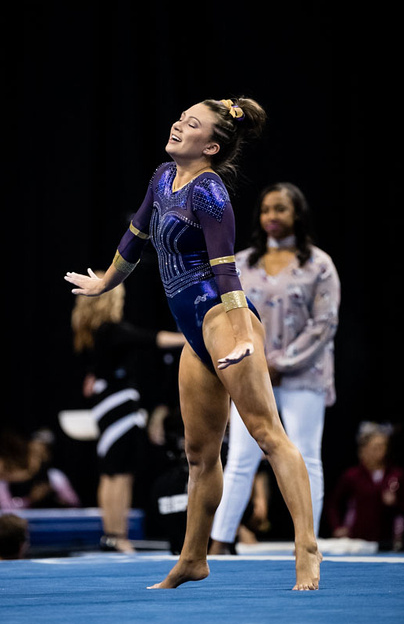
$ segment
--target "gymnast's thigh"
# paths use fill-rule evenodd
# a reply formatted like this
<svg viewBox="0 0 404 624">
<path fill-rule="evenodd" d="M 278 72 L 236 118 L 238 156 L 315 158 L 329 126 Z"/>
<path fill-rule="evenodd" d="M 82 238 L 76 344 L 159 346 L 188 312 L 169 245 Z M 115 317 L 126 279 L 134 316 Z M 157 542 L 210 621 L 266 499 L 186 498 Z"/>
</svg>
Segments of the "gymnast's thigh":
<svg viewBox="0 0 404 624">
<path fill-rule="evenodd" d="M 230 403 L 229 394 L 215 373 L 210 370 L 200 359 L 188 344 L 185 344 L 181 357 L 179 371 L 179 383 L 181 411 L 184 423 L 186 441 L 204 441 L 211 440 L 214 446 L 218 446 L 219 450 L 229 416 Z"/>
<path fill-rule="evenodd" d="M 227 314 L 221 305 L 217 305 L 207 312 L 204 320 L 203 331 L 204 342 L 213 362 L 217 374 L 225 386 L 232 389 L 231 395 L 237 406 L 233 392 L 237 395 L 246 388 L 254 388 L 262 385 L 263 379 L 267 382 L 269 376 L 264 349 L 264 331 L 261 323 L 252 312 L 250 312 L 253 331 L 253 337 L 254 351 L 252 355 L 246 357 L 241 361 L 222 370 L 218 370 L 218 360 L 226 356 L 235 346 L 233 329 Z"/>
<path fill-rule="evenodd" d="M 228 391 L 250 433 L 254 429 L 260 428 L 261 424 L 270 425 L 278 427 L 281 425 L 269 376 L 264 347 L 264 331 L 261 323 L 252 311 L 251 314 L 253 330 L 254 353 L 237 363 L 217 372 L 218 376 Z M 234 339 L 231 325 L 225 312 L 218 306 L 209 311 L 205 318 L 204 331 L 205 342 L 214 364 L 220 358 L 226 356 L 234 347 Z"/>
</svg>

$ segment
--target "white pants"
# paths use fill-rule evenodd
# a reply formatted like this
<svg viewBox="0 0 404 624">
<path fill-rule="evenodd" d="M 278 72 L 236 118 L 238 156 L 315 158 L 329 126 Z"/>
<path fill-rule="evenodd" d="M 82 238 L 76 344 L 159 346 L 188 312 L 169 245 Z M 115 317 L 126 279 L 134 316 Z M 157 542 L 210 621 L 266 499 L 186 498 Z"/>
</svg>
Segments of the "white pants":
<svg viewBox="0 0 404 624">
<path fill-rule="evenodd" d="M 317 393 L 307 390 L 292 391 L 274 387 L 275 397 L 287 435 L 300 451 L 305 462 L 309 475 L 313 507 L 314 529 L 317 536 L 318 534 L 323 504 L 324 484 L 321 451 L 325 411 L 325 397 L 323 393 Z M 231 407 L 228 456 L 224 472 L 224 483 L 222 499 L 215 515 L 211 536 L 215 540 L 227 543 L 233 543 L 242 517 L 249 500 L 255 475 L 263 454 L 257 443 L 249 433 L 233 403 Z"/>
</svg>

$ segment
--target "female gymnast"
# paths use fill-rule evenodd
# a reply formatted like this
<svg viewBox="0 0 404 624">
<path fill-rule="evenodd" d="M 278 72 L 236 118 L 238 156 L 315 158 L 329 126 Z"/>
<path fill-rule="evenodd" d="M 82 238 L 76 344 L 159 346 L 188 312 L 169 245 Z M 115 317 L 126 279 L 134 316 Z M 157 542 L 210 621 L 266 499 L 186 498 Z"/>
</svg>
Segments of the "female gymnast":
<svg viewBox="0 0 404 624">
<path fill-rule="evenodd" d="M 187 341 L 183 349 L 179 371 L 180 403 L 184 424 L 189 474 L 187 524 L 183 547 L 178 561 L 165 579 L 150 588 L 174 588 L 185 582 L 202 580 L 208 576 L 207 548 L 214 515 L 222 494 L 222 470 L 220 451 L 232 399 L 248 429 L 268 458 L 293 521 L 295 534 L 296 572 L 295 590 L 318 589 L 321 557 L 314 534 L 309 479 L 302 456 L 286 435 L 278 415 L 264 351 L 264 330 L 253 305 L 246 299 L 237 274 L 234 255 L 235 219 L 227 190 L 222 180 L 235 173 L 237 158 L 245 138 L 261 134 L 266 118 L 264 110 L 253 99 L 239 98 L 234 100 L 205 100 L 188 108 L 172 126 L 166 149 L 173 162 L 162 164 L 153 175 L 144 200 L 121 240 L 112 263 L 101 280 L 90 268 L 87 275 L 68 272 L 64 278 L 74 285 L 72 292 L 79 295 L 96 296 L 115 287 L 125 279 L 138 263 L 145 243 L 150 238 L 157 252 L 161 277 L 171 311 Z"/>
</svg>

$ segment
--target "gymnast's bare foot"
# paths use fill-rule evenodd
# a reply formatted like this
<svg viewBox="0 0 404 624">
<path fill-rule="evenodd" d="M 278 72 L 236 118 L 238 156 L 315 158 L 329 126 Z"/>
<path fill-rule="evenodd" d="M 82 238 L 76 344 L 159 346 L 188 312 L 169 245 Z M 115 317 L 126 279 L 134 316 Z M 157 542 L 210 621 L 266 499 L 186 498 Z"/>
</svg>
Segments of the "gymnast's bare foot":
<svg viewBox="0 0 404 624">
<path fill-rule="evenodd" d="M 206 560 L 196 561 L 182 561 L 181 558 L 163 581 L 146 588 L 149 589 L 168 589 L 175 588 L 184 583 L 190 581 L 197 581 L 202 580 L 209 575 L 209 567 Z"/>
<path fill-rule="evenodd" d="M 316 590 L 319 588 L 320 572 L 320 564 L 323 558 L 315 543 L 309 547 L 301 546 L 296 546 L 296 583 L 292 590 L 306 591 L 304 590 Z"/>
</svg>

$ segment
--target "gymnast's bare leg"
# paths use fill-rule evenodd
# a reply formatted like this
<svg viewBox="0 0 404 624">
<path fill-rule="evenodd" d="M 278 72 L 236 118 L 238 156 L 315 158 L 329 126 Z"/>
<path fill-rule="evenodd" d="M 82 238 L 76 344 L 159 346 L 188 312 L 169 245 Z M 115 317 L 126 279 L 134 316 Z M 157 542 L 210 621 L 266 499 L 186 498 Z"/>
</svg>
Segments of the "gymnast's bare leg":
<svg viewBox="0 0 404 624">
<path fill-rule="evenodd" d="M 220 457 L 221 446 L 230 408 L 229 395 L 218 377 L 209 371 L 188 345 L 184 346 L 180 363 L 179 378 L 181 409 L 184 422 L 186 451 L 189 467 L 187 523 L 184 542 L 179 561 L 163 582 L 156 584 L 151 588 L 172 588 L 191 580 L 196 581 L 207 577 L 209 573 L 207 558 L 207 550 L 211 526 L 216 509 L 220 502 L 223 484 L 222 469 Z"/>
<path fill-rule="evenodd" d="M 187 527 L 182 552 L 177 563 L 165 579 L 151 588 L 174 588 L 187 581 L 204 579 L 209 573 L 207 554 L 209 537 L 215 511 L 220 501 L 222 490 L 222 469 L 220 459 L 220 448 L 229 410 L 229 394 L 233 400 L 250 433 L 265 453 L 271 465 L 294 524 L 296 560 L 296 582 L 293 589 L 300 590 L 318 589 L 322 556 L 318 549 L 314 532 L 310 488 L 306 467 L 299 451 L 288 439 L 279 418 L 268 373 L 263 344 L 263 329 L 261 324 L 252 314 L 254 353 L 237 363 L 217 372 L 217 377 L 208 371 L 187 345 L 184 349 L 180 370 L 180 385 L 181 407 L 185 426 L 186 448 L 190 470 Z M 234 340 L 229 329 L 229 321 L 221 306 L 216 306 L 207 313 L 204 324 L 204 341 L 214 363 L 225 353 L 229 353 L 234 347 Z"/>
</svg>

